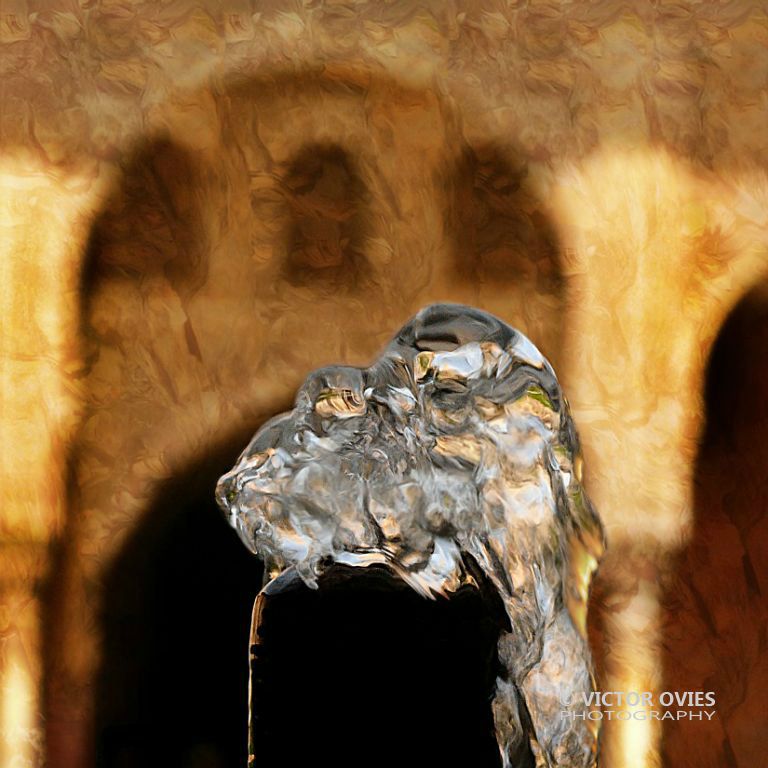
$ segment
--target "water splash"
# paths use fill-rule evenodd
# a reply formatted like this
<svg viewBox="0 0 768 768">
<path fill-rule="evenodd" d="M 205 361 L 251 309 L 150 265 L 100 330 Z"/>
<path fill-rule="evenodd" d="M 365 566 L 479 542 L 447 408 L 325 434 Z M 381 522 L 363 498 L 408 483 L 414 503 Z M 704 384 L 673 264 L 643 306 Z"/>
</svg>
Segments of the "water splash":
<svg viewBox="0 0 768 768">
<path fill-rule="evenodd" d="M 339 366 L 315 370 L 300 388 L 293 411 L 267 422 L 217 488 L 217 499 L 246 545 L 264 560 L 270 579 L 289 569 L 312 588 L 332 565 L 355 566 L 384 565 L 424 597 L 448 596 L 467 584 L 478 586 L 473 575 L 478 566 L 502 599 L 510 623 L 499 639 L 498 654 L 507 674 L 498 677 L 493 707 L 497 739 L 505 766 L 511 766 L 523 747 L 532 749 L 537 766 L 594 766 L 597 753 L 597 721 L 590 721 L 580 703 L 593 686 L 590 655 L 585 635 L 588 584 L 603 550 L 603 529 L 582 487 L 578 439 L 567 404 L 551 366 L 526 336 L 489 314 L 461 305 L 440 304 L 427 307 L 400 330 L 377 363 L 366 369 Z"/>
</svg>

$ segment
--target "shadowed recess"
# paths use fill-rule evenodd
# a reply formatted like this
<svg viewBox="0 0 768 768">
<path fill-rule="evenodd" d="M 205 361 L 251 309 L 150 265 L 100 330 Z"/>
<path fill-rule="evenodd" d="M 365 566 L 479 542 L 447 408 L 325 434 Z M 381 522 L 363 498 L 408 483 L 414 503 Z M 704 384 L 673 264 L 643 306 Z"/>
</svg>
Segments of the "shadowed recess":
<svg viewBox="0 0 768 768">
<path fill-rule="evenodd" d="M 711 720 L 671 722 L 664 730 L 663 763 L 674 768 L 746 768 L 764 763 L 768 715 L 765 703 L 768 672 L 765 650 L 768 644 L 768 577 L 765 566 L 768 557 L 768 451 L 765 438 L 768 431 L 768 353 L 768 294 L 764 289 L 753 291 L 740 302 L 722 328 L 711 355 L 705 386 L 707 427 L 702 440 L 695 470 L 695 518 L 693 535 L 665 584 L 664 666 L 666 690 L 711 691 L 716 695 L 716 714 Z"/>
<path fill-rule="evenodd" d="M 351 289 L 367 274 L 367 263 L 364 253 L 365 227 L 363 214 L 368 195 L 350 156 L 341 147 L 334 145 L 312 145 L 304 148 L 290 164 L 281 185 L 290 216 L 286 240 L 285 279 L 295 285 L 309 285 L 338 289 Z"/>
<path fill-rule="evenodd" d="M 425 599 L 381 567 L 359 569 L 335 566 L 320 581 L 318 590 L 311 590 L 297 578 L 284 590 L 266 599 L 259 622 L 257 642 L 252 646 L 252 695 L 253 751 L 257 768 L 309 765 L 358 766 L 424 766 L 494 768 L 502 766 L 494 732 L 491 704 L 497 674 L 502 674 L 495 649 L 504 613 L 499 597 L 490 589 L 463 588 L 449 598 Z"/>
<path fill-rule="evenodd" d="M 143 143 L 121 163 L 122 177 L 95 222 L 91 234 L 83 277 L 83 295 L 87 297 L 100 278 L 129 278 L 139 281 L 163 275 L 180 295 L 185 296 L 199 289 L 208 279 L 210 239 L 205 223 L 204 209 L 210 202 L 210 174 L 200 159 L 165 137 Z"/>
<path fill-rule="evenodd" d="M 172 481 L 161 491 L 106 576 L 102 614 L 104 640 L 102 665 L 96 682 L 96 735 L 97 765 L 106 768 L 239 768 L 246 764 L 247 726 L 247 649 L 251 604 L 261 584 L 262 565 L 246 552 L 217 509 L 212 495 L 216 476 L 233 456 L 231 448 L 207 459 Z"/>
<path fill-rule="evenodd" d="M 562 289 L 557 236 L 542 203 L 530 187 L 527 162 L 522 158 L 514 159 L 505 147 L 490 144 L 464 149 L 453 171 L 453 178 L 448 181 L 453 190 L 452 210 L 448 211 L 448 223 L 453 230 L 456 244 L 455 267 L 459 274 L 483 282 L 521 286 L 541 294 L 559 298 Z"/>
</svg>

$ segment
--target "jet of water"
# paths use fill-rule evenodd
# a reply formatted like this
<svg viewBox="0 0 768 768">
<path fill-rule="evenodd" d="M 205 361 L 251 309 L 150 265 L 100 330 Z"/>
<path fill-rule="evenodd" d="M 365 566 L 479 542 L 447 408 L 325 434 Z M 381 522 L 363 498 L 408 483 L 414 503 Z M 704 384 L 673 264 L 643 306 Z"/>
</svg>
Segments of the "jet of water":
<svg viewBox="0 0 768 768">
<path fill-rule="evenodd" d="M 266 423 L 216 489 L 218 502 L 248 548 L 263 559 L 270 579 L 291 568 L 310 588 L 333 563 L 353 566 L 384 565 L 424 597 L 448 596 L 464 584 L 478 584 L 473 574 L 479 568 L 501 597 L 509 622 L 499 639 L 498 654 L 506 673 L 498 677 L 493 707 L 497 738 L 505 766 L 513 766 L 523 747 L 532 749 L 537 765 L 582 768 L 597 764 L 597 725 L 582 702 L 594 686 L 586 629 L 586 607 L 590 580 L 605 547 L 601 524 L 581 485 L 582 465 L 577 435 L 567 404 L 552 367 L 526 336 L 491 315 L 462 305 L 440 304 L 425 308 L 401 329 L 371 368 L 330 367 L 311 372 L 297 395 L 294 409 Z"/>
</svg>

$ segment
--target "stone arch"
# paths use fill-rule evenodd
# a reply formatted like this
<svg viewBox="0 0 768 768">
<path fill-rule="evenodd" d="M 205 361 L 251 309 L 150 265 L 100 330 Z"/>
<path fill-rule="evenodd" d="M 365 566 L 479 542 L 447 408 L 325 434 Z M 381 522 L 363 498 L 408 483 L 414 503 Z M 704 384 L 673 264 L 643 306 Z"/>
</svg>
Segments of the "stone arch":
<svg viewBox="0 0 768 768">
<path fill-rule="evenodd" d="M 49 609 L 47 717 L 52 765 L 87 764 L 94 757 L 94 684 L 105 642 L 102 625 L 105 578 L 153 523 L 147 515 L 166 483 L 186 476 L 220 442 L 282 409 L 307 370 L 332 362 L 366 363 L 403 321 L 422 305 L 438 299 L 469 302 L 491 310 L 543 340 L 541 346 L 552 357 L 561 318 L 548 301 L 519 303 L 531 286 L 529 280 L 477 287 L 472 273 L 456 269 L 458 227 L 446 222 L 456 188 L 476 189 L 477 168 L 455 156 L 463 142 L 455 104 L 431 89 L 413 88 L 380 76 L 310 71 L 252 78 L 242 77 L 208 87 L 154 111 L 146 136 L 121 157 L 117 184 L 95 223 L 84 265 L 81 295 L 85 401 L 83 421 L 70 455 L 71 478 L 68 517 L 54 575 Z M 325 279 L 312 264 L 300 279 L 285 279 L 298 244 L 312 235 L 296 227 L 298 204 L 290 185 L 302 172 L 302 159 L 321 159 L 322 172 L 344 176 L 341 202 L 354 210 L 337 231 L 343 262 L 351 253 L 365 265 L 342 291 L 329 290 L 340 278 Z M 321 223 L 335 220 L 321 194 L 311 204 Z M 513 157 L 516 148 L 509 146 L 498 156 Z M 543 218 L 531 226 L 550 230 Z"/>
</svg>

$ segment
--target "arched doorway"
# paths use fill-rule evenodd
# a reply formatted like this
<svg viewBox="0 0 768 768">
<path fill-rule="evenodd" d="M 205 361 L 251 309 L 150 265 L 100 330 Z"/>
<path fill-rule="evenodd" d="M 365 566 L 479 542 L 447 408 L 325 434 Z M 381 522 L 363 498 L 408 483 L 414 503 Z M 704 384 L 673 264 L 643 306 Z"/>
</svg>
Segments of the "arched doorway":
<svg viewBox="0 0 768 768">
<path fill-rule="evenodd" d="M 174 766 L 181 768 L 240 768 L 246 764 L 247 727 L 248 637 L 252 602 L 261 585 L 262 564 L 245 549 L 216 506 L 213 495 L 216 479 L 237 452 L 239 445 L 209 456 L 163 487 L 106 575 L 102 602 L 103 660 L 96 684 L 96 764 L 102 768 L 144 768 Z"/>
<path fill-rule="evenodd" d="M 764 760 L 768 715 L 763 696 L 768 683 L 768 657 L 766 650 L 768 623 L 768 467 L 768 293 L 764 288 L 749 293 L 729 315 L 712 350 L 706 380 L 706 425 L 694 473 L 694 532 L 665 588 L 664 669 L 666 691 L 712 691 L 716 697 L 716 713 L 711 719 L 666 721 L 663 748 L 664 764 L 673 768 L 701 768 L 758 765 Z"/>
</svg>

